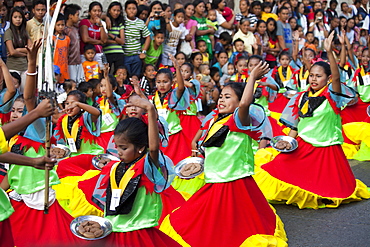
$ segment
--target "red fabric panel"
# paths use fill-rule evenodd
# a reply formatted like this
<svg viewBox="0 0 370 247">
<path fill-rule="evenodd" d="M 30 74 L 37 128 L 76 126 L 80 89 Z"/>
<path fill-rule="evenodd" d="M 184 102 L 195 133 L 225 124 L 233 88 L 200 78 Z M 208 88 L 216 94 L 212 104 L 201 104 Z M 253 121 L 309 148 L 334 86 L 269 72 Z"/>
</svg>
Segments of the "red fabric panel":
<svg viewBox="0 0 370 247">
<path fill-rule="evenodd" d="M 289 99 L 285 97 L 282 93 L 278 93 L 277 96 L 277 97 L 274 101 L 274 102 L 268 104 L 268 106 L 269 110 L 273 112 L 282 113 L 287 104 L 288 104 L 289 100 Z"/>
<path fill-rule="evenodd" d="M 110 132 L 101 133 L 99 137 L 96 137 L 96 143 L 103 148 L 104 148 L 104 151 L 106 151 L 108 146 L 108 144 L 112 136 L 113 134 L 114 136 L 114 131 L 110 131 Z"/>
<path fill-rule="evenodd" d="M 342 125 L 352 122 L 364 122 L 368 117 L 367 112 L 367 108 L 370 104 L 370 103 L 365 103 L 359 98 L 357 103 L 355 105 L 349 106 L 348 106 L 342 110 L 340 114 L 342 119 Z"/>
<path fill-rule="evenodd" d="M 274 138 L 276 136 L 286 135 L 283 131 L 283 130 L 285 127 L 286 126 L 281 126 L 279 125 L 277 120 L 269 116 L 268 118 L 271 124 L 272 129 Z"/>
<path fill-rule="evenodd" d="M 229 246 L 227 247 L 239 246 L 250 236 L 257 234 L 263 234 L 274 235 L 276 224 L 276 216 L 268 204 L 265 198 L 252 177 L 248 177 L 231 182 L 221 183 L 207 184 L 197 192 L 179 209 L 170 215 L 170 220 L 171 224 L 176 231 L 187 243 L 193 247 L 216 246 Z"/>
<path fill-rule="evenodd" d="M 32 247 L 36 246 L 40 247 L 45 246 L 60 246 L 61 242 L 65 246 L 78 246 L 80 247 L 85 245 L 90 242 L 81 239 L 77 237 L 71 232 L 69 227 L 73 217 L 63 210 L 60 205 L 56 202 L 50 206 L 48 214 L 44 214 L 43 211 L 32 209 L 22 202 L 11 200 L 12 206 L 14 207 L 15 211 L 10 217 L 15 245 L 18 247 Z"/>
<path fill-rule="evenodd" d="M 343 152 L 341 145 L 337 145 L 326 147 L 315 147 L 298 137 L 298 148 L 294 151 L 290 153 L 281 153 L 272 161 L 262 166 L 262 168 L 272 176 L 280 180 L 303 189 L 324 197 L 346 198 L 354 192 L 356 185 L 356 181 L 348 162 Z"/>
<path fill-rule="evenodd" d="M 182 195 L 171 186 L 170 187 L 161 193 L 160 192 L 163 207 L 162 210 L 162 214 L 159 220 L 159 225 L 155 228 L 159 228 L 159 227 L 165 217 L 172 212 L 172 211 L 181 206 L 186 202 Z"/>
<path fill-rule="evenodd" d="M 0 221 L 0 247 L 13 247 L 15 246 L 13 237 L 12 233 L 11 224 L 9 219 L 5 219 L 4 221 Z"/>
<path fill-rule="evenodd" d="M 67 176 L 82 176 L 86 171 L 91 170 L 97 170 L 92 164 L 92 160 L 95 155 L 86 154 L 83 154 L 69 158 L 63 160 L 58 163 L 57 172 L 59 178 L 63 178 Z"/>
<path fill-rule="evenodd" d="M 201 125 L 201 121 L 199 120 L 197 116 L 193 115 L 186 115 L 180 114 L 179 116 L 181 127 L 182 125 L 182 130 L 185 135 L 186 139 L 186 143 L 187 143 L 190 149 L 191 149 L 191 142 L 192 140 L 195 136 Z"/>
<path fill-rule="evenodd" d="M 167 147 L 161 147 L 161 149 L 166 156 L 168 156 L 173 162 L 175 166 L 179 161 L 180 161 L 190 156 L 191 156 L 191 147 L 190 147 L 188 142 L 189 138 L 187 137 L 183 131 L 181 131 L 175 134 L 171 135 L 170 135 Z"/>
</svg>

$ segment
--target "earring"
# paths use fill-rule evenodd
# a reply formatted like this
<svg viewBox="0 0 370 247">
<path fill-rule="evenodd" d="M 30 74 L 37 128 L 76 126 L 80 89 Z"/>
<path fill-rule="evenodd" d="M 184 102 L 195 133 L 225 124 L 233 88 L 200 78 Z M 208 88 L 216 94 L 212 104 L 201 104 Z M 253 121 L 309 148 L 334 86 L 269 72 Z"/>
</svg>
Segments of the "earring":
<svg viewBox="0 0 370 247">
<path fill-rule="evenodd" d="M 142 152 L 140 149 L 139 153 L 141 154 Z"/>
</svg>

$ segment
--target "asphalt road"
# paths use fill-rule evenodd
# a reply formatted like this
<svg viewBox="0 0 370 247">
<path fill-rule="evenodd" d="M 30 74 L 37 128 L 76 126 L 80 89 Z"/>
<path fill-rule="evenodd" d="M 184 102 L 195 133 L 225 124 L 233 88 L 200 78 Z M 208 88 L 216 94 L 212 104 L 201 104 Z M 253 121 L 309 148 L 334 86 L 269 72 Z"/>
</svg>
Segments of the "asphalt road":
<svg viewBox="0 0 370 247">
<path fill-rule="evenodd" d="M 370 199 L 342 205 L 335 209 L 321 209 L 317 210 L 309 209 L 305 209 L 301 210 L 297 207 L 288 205 L 274 205 L 285 226 L 288 239 L 288 243 L 290 247 L 314 247 L 319 246 L 342 247 L 370 247 Z M 362 162 L 350 160 L 351 166 L 356 178 L 362 181 L 370 188 L 370 162 Z"/>
</svg>

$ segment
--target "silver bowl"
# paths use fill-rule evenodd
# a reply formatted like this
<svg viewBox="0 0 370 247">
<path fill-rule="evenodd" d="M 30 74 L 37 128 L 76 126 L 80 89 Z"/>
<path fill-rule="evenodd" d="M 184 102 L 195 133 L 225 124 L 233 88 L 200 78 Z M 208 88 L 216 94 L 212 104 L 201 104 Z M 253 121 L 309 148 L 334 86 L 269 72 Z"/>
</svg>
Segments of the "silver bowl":
<svg viewBox="0 0 370 247">
<path fill-rule="evenodd" d="M 204 169 L 204 159 L 200 157 L 190 157 L 180 161 L 175 167 L 175 172 L 178 177 L 185 179 L 190 179 L 195 177 L 203 173 Z M 199 163 L 201 166 L 201 168 L 199 172 L 192 174 L 189 176 L 182 176 L 180 172 L 182 167 L 187 164 L 191 164 L 189 163 Z"/>
<path fill-rule="evenodd" d="M 283 96 L 285 96 L 285 97 L 290 99 L 291 98 L 297 94 L 297 91 L 293 90 L 289 90 L 285 92 L 284 91 Z"/>
<path fill-rule="evenodd" d="M 67 146 L 60 144 L 55 144 L 57 145 L 52 144 L 51 147 L 52 148 L 59 148 L 64 150 L 65 152 L 65 154 L 63 158 L 56 159 L 59 161 L 70 156 L 71 152 L 70 150 Z"/>
<path fill-rule="evenodd" d="M 92 163 L 93 165 L 96 169 L 101 170 L 103 169 L 100 167 L 99 166 L 99 161 L 104 158 L 105 158 L 116 161 L 120 161 L 121 160 L 117 157 L 110 154 L 102 154 L 98 155 L 94 157 L 93 156 Z"/>
<path fill-rule="evenodd" d="M 112 225 L 111 223 L 108 219 L 97 216 L 92 215 L 88 215 L 86 216 L 81 216 L 74 219 L 70 224 L 70 229 L 74 235 L 82 239 L 87 240 L 96 240 L 101 239 L 109 235 L 112 231 Z M 95 221 L 99 223 L 103 231 L 103 235 L 97 238 L 87 238 L 80 234 L 77 230 L 80 224 L 85 221 Z"/>
<path fill-rule="evenodd" d="M 298 143 L 296 139 L 289 136 L 277 136 L 271 139 L 271 146 L 275 149 L 281 152 L 291 152 L 298 148 Z M 277 142 L 281 140 L 286 141 L 290 143 L 292 146 L 292 148 L 290 149 L 278 149 L 276 146 Z"/>
</svg>

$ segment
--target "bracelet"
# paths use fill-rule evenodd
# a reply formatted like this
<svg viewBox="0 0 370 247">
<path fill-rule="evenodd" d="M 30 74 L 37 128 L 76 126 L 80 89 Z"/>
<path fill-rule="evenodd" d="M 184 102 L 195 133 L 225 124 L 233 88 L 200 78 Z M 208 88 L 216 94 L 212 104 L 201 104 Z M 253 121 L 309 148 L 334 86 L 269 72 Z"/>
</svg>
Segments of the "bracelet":
<svg viewBox="0 0 370 247">
<path fill-rule="evenodd" d="M 197 150 L 190 150 L 193 152 L 199 153 L 199 151 Z"/>
<path fill-rule="evenodd" d="M 116 40 L 117 36 L 115 34 L 113 40 Z"/>
<path fill-rule="evenodd" d="M 28 69 L 25 73 L 25 74 L 30 76 L 34 76 L 38 74 L 38 71 L 31 73 L 28 72 Z"/>
</svg>

